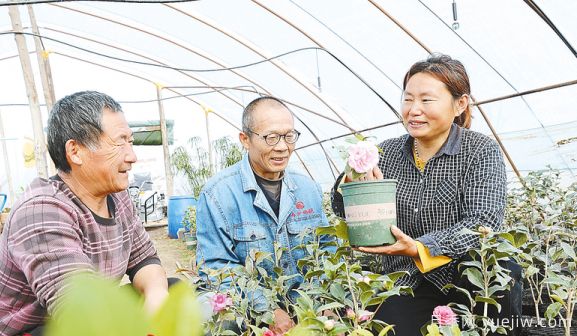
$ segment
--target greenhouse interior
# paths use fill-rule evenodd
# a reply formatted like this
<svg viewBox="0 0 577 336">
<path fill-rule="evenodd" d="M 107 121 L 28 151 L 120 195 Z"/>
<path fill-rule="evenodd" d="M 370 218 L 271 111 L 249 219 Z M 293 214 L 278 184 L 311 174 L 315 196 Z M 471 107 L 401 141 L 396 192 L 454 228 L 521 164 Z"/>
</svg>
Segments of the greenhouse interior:
<svg viewBox="0 0 577 336">
<path fill-rule="evenodd" d="M 134 140 L 132 148 L 137 159 L 130 167 L 128 193 L 138 221 L 147 231 L 161 228 L 156 238 L 178 244 L 178 253 L 187 253 L 184 262 L 162 264 L 197 291 L 177 287 L 154 318 L 136 311 L 131 300 L 113 294 L 107 283 L 84 282 L 84 292 L 71 290 L 70 301 L 78 300 L 74 309 L 62 309 L 62 321 L 85 320 L 87 312 L 96 319 L 111 321 L 98 326 L 49 322 L 45 334 L 124 335 L 394 335 L 396 326 L 374 310 L 393 298 L 413 295 L 407 276 L 433 284 L 447 265 L 462 271 L 473 285 L 466 304 L 446 303 L 460 321 L 453 323 L 435 319 L 421 328 L 419 335 L 577 335 L 577 186 L 577 1 L 571 0 L 316 0 L 111 0 L 95 1 L 55 0 L 0 0 L 0 205 L 2 232 L 0 254 L 12 261 L 9 232 L 19 217 L 11 213 L 34 180 L 60 174 L 47 150 L 47 124 L 52 108 L 58 100 L 79 91 L 99 91 L 118 101 Z M 476 238 L 475 248 L 457 253 L 437 252 L 419 235 L 402 235 L 431 256 L 448 258 L 450 263 L 419 274 L 414 263 L 394 273 L 386 267 L 390 252 L 363 252 L 347 239 L 347 223 L 354 219 L 336 214 L 334 197 L 343 173 L 350 170 L 347 148 L 360 139 L 379 143 L 418 134 L 406 120 L 407 72 L 413 64 L 442 53 L 464 64 L 471 84 L 467 104 L 471 112 L 471 130 L 496 146 L 504 166 L 504 178 L 487 192 L 492 201 L 503 188 L 501 218 L 496 227 L 475 221 L 450 239 L 466 234 Z M 241 250 L 235 244 L 255 246 L 223 228 L 202 228 L 213 197 L 227 209 L 242 205 L 208 194 L 204 187 L 212 178 L 249 157 L 242 137 L 255 141 L 243 126 L 243 111 L 252 100 L 269 95 L 279 100 L 292 114 L 297 135 L 293 144 L 286 133 L 277 138 L 293 150 L 286 169 L 319 186 L 321 217 L 333 229 L 309 233 L 305 256 L 293 263 L 297 275 L 283 274 L 279 265 L 271 275 L 257 265 L 282 261 L 281 255 L 293 253 L 294 245 L 284 252 L 251 250 L 246 258 L 237 258 L 243 270 L 212 272 L 207 278 L 237 284 L 207 296 L 198 288 L 207 287 L 197 248 L 205 239 L 199 235 L 222 229 L 234 245 L 222 247 L 231 255 Z M 503 293 L 512 293 L 519 281 L 518 325 L 491 319 L 489 310 L 501 311 Z M 13 308 L 0 289 L 0 335 L 18 335 L 7 320 Z M 262 312 L 254 308 L 249 291 L 261 290 L 273 305 Z M 462 202 L 441 204 L 437 210 L 460 212 L 472 202 L 468 197 Z M 414 210 L 448 196 L 433 190 Z M 289 315 L 290 327 L 281 329 L 274 307 Z M 381 166 L 386 179 L 398 176 L 399 167 Z M 404 207 L 400 181 L 396 197 L 397 219 Z M 295 276 L 303 278 L 295 299 L 289 293 Z M 506 261 L 522 267 L 521 278 L 516 281 Z M 322 234 L 335 236 L 328 249 L 322 247 Z M 83 296 L 93 286 L 105 294 Z M 106 299 L 113 298 L 119 308 L 107 309 Z M 475 260 L 455 266 L 464 254 Z M 426 222 L 420 221 L 418 232 L 431 229 Z M 415 138 L 413 170 L 419 155 Z M 38 309 L 46 309 L 47 301 L 40 301 Z M 449 224 L 432 224 L 437 231 Z M 209 237 L 208 247 L 219 248 Z M 1 274 L 0 284 L 11 281 Z M 214 301 L 225 294 L 221 306 Z M 234 232 L 241 224 L 230 223 Z"/>
</svg>

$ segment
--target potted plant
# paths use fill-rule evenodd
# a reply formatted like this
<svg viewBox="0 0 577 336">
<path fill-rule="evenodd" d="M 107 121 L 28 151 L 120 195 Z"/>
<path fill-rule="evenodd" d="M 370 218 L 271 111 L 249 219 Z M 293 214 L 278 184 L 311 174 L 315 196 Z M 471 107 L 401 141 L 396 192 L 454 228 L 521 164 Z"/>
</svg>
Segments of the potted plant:
<svg viewBox="0 0 577 336">
<path fill-rule="evenodd" d="M 187 247 L 187 249 L 191 250 L 195 248 L 196 244 L 196 228 L 197 230 L 196 221 L 196 206 L 189 206 L 185 212 L 182 223 L 184 228 L 183 237 L 184 242 Z"/>
<path fill-rule="evenodd" d="M 341 185 L 349 239 L 351 246 L 376 246 L 386 244 L 393 244 L 396 240 L 390 229 L 391 225 L 396 225 L 396 180 L 388 179 L 345 183 Z M 355 143 L 348 147 L 345 172 L 354 180 L 363 176 L 377 165 L 379 158 L 379 149 L 373 142 L 360 135 L 356 135 Z"/>
</svg>

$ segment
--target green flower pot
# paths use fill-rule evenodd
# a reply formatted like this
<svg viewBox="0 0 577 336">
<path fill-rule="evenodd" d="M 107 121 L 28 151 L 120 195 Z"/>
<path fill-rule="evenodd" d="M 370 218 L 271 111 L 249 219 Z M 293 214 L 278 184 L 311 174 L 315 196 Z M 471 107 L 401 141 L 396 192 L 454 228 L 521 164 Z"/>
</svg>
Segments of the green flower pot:
<svg viewBox="0 0 577 336">
<path fill-rule="evenodd" d="M 396 239 L 392 234 L 390 229 L 392 224 L 396 226 L 396 190 L 397 180 L 381 180 L 357 182 L 345 183 L 341 185 L 345 211 L 350 246 L 372 246 L 387 245 L 395 243 Z"/>
<path fill-rule="evenodd" d="M 196 247 L 197 242 L 196 235 L 196 231 L 192 232 L 188 232 L 184 234 L 184 239 L 185 245 L 188 250 L 194 250 Z"/>
</svg>

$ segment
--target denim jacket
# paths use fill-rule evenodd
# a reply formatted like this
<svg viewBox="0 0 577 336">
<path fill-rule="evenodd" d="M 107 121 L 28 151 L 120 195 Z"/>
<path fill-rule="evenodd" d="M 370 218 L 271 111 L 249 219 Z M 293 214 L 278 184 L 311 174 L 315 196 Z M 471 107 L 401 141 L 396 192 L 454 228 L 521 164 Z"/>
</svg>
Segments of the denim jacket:
<svg viewBox="0 0 577 336">
<path fill-rule="evenodd" d="M 274 241 L 284 248 L 279 264 L 285 276 L 297 274 L 286 282 L 288 288 L 297 288 L 304 279 L 297 269 L 297 262 L 305 256 L 306 251 L 298 246 L 314 238 L 314 228 L 329 225 L 322 206 L 322 193 L 319 185 L 307 176 L 291 171 L 285 171 L 282 184 L 280 205 L 278 219 L 270 206 L 263 191 L 258 187 L 247 153 L 240 162 L 222 171 L 207 182 L 200 195 L 197 206 L 197 261 L 201 268 L 212 269 L 220 269 L 244 264 L 251 249 L 271 253 L 274 261 Z M 254 310 L 263 311 L 273 308 L 259 289 L 253 293 L 244 293 L 251 296 Z M 262 265 L 269 275 L 274 276 L 273 263 L 267 261 Z M 292 291 L 288 293 L 291 299 L 296 298 L 296 292 Z M 322 237 L 321 242 L 325 241 L 330 238 Z M 231 283 L 224 283 L 225 288 Z M 303 235 L 303 231 L 309 232 Z"/>
</svg>

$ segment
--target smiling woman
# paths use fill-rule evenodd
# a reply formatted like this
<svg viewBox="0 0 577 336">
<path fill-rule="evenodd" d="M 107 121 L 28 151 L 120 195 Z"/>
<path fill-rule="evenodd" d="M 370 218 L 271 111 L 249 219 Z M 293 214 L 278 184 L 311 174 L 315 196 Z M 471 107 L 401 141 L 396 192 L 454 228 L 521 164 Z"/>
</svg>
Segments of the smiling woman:
<svg viewBox="0 0 577 336">
<path fill-rule="evenodd" d="M 402 296 L 389 298 L 375 313 L 376 318 L 395 325 L 396 335 L 419 335 L 421 326 L 430 321 L 431 313 L 436 306 L 462 301 L 455 291 L 449 291 L 443 287 L 454 282 L 453 275 L 458 274 L 456 267 L 469 250 L 478 247 L 478 239 L 473 235 L 463 233 L 463 229 L 475 230 L 479 224 L 499 231 L 503 221 L 506 193 L 505 167 L 500 149 L 494 141 L 486 136 L 469 130 L 470 122 L 470 110 L 469 105 L 470 87 L 467 73 L 462 63 L 446 55 L 431 55 L 427 60 L 415 63 L 405 75 L 403 85 L 402 117 L 408 133 L 398 138 L 386 140 L 379 145 L 381 153 L 378 165 L 368 177 L 378 176 L 385 179 L 394 179 L 398 181 L 396 206 L 398 227 L 391 227 L 391 232 L 398 240 L 393 245 L 370 247 L 359 247 L 359 251 L 383 255 L 382 266 L 385 273 L 403 271 L 408 273 L 399 280 L 399 284 L 411 286 L 414 290 L 414 297 Z M 342 198 L 338 189 L 341 179 L 338 179 L 333 190 L 333 206 L 335 213 L 343 215 Z M 506 295 L 502 303 L 501 317 L 510 319 L 512 314 L 520 314 L 520 307 L 512 307 Z"/>
</svg>

